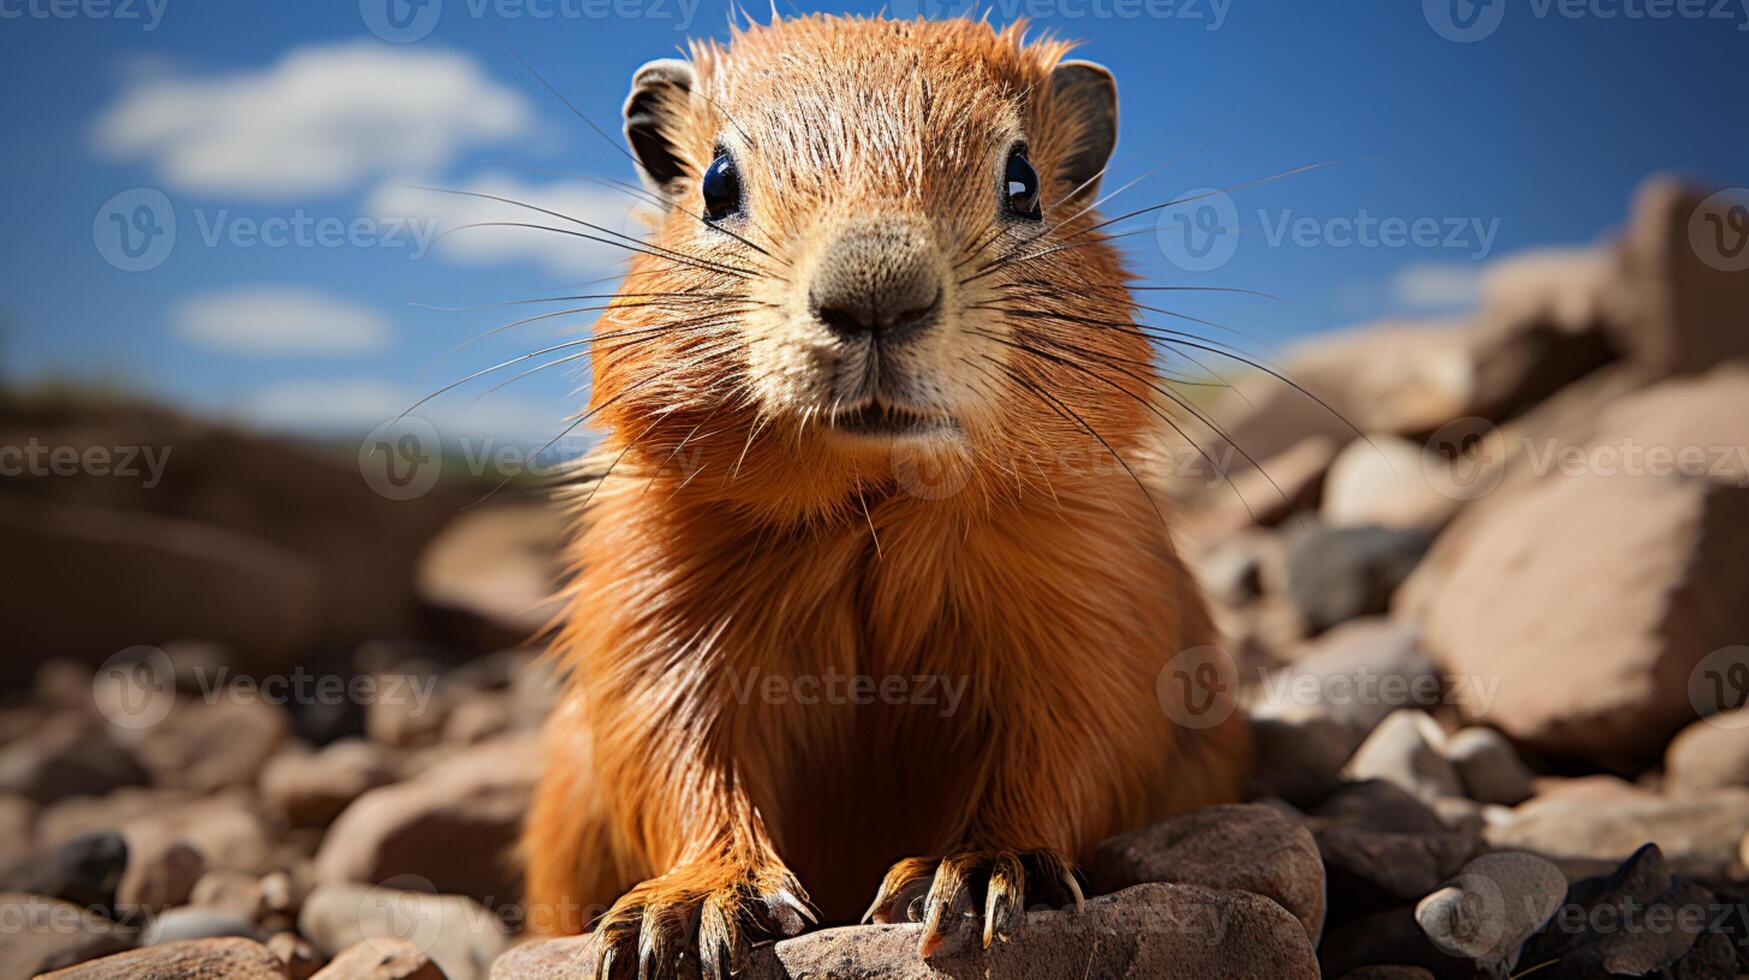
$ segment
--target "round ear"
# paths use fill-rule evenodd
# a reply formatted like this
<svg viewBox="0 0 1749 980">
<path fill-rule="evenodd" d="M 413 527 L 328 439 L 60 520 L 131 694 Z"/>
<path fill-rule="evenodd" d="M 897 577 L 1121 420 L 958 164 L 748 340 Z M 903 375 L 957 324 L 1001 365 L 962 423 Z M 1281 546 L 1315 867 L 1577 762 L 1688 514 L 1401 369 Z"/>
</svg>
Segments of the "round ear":
<svg viewBox="0 0 1749 980">
<path fill-rule="evenodd" d="M 659 59 L 645 64 L 634 73 L 631 90 L 623 110 L 625 137 L 645 183 L 654 192 L 668 196 L 676 195 L 678 181 L 688 175 L 685 163 L 675 147 L 682 117 L 696 76 L 690 64 L 677 59 Z"/>
<path fill-rule="evenodd" d="M 1117 98 L 1115 80 L 1107 69 L 1093 62 L 1072 60 L 1061 62 L 1050 75 L 1050 87 L 1056 110 L 1054 115 L 1071 128 L 1070 149 L 1057 169 L 1064 195 L 1075 191 L 1090 200 L 1096 198 L 1100 174 L 1114 149 L 1117 133 Z"/>
</svg>

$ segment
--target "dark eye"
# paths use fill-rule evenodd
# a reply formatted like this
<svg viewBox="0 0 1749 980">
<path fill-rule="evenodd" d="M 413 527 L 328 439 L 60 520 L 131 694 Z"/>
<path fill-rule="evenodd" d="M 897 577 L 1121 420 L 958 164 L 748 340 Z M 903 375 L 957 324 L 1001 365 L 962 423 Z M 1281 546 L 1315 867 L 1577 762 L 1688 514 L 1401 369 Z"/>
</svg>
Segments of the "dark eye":
<svg viewBox="0 0 1749 980">
<path fill-rule="evenodd" d="M 1015 148 L 1008 156 L 1005 173 L 1005 196 L 1009 210 L 1017 216 L 1036 221 L 1041 218 L 1039 195 L 1039 181 L 1036 173 L 1021 149 Z"/>
<path fill-rule="evenodd" d="M 717 221 L 733 215 L 741 208 L 741 190 L 733 158 L 728 153 L 720 153 L 705 172 L 701 184 L 705 215 L 708 220 Z"/>
</svg>

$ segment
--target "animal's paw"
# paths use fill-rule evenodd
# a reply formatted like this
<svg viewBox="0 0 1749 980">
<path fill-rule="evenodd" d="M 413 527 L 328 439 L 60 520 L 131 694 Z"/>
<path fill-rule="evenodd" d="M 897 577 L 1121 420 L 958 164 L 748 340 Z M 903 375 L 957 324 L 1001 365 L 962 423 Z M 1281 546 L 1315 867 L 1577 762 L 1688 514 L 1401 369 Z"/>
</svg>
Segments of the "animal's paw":
<svg viewBox="0 0 1749 980">
<path fill-rule="evenodd" d="M 954 945 L 963 928 L 977 918 L 982 909 L 982 945 L 987 949 L 995 937 L 1009 935 L 1022 923 L 1029 886 L 1039 901 L 1056 899 L 1080 909 L 1084 898 L 1071 862 L 1054 850 L 1006 851 L 965 850 L 940 858 L 910 858 L 897 863 L 887 874 L 876 897 L 863 919 L 864 923 L 923 922 L 925 926 L 919 945 L 919 955 L 926 959 Z"/>
<path fill-rule="evenodd" d="M 622 896 L 597 922 L 598 950 L 593 976 L 601 980 L 613 978 L 669 978 L 698 975 L 707 978 L 726 977 L 744 970 L 751 940 L 756 936 L 792 937 L 817 920 L 805 893 L 791 873 L 780 866 L 767 869 L 733 869 L 704 865 L 683 867 L 639 884 Z"/>
</svg>

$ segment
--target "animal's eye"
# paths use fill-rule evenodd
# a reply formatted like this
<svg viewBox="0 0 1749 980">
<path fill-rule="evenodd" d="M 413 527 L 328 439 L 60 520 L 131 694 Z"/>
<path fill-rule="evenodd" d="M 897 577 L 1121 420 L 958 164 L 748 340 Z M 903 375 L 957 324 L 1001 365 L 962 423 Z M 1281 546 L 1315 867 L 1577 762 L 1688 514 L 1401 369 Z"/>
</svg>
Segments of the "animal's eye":
<svg viewBox="0 0 1749 980">
<path fill-rule="evenodd" d="M 706 171 L 702 179 L 701 186 L 706 220 L 719 221 L 736 213 L 741 207 L 741 189 L 733 158 L 727 153 L 720 153 Z"/>
<path fill-rule="evenodd" d="M 1037 220 L 1041 218 L 1038 176 L 1021 149 L 1017 147 L 1009 154 L 1005 171 L 1005 196 L 1009 210 L 1015 215 L 1026 219 Z"/>
</svg>

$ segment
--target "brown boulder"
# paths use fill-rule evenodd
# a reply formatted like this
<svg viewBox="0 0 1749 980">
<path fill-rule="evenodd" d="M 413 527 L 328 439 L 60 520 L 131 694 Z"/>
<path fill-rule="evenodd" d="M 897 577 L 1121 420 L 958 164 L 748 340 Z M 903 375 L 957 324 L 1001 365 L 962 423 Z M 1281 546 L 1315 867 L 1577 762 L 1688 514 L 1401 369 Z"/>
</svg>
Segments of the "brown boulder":
<svg viewBox="0 0 1749 980">
<path fill-rule="evenodd" d="M 408 942 L 380 939 L 361 942 L 340 953 L 324 968 L 315 974 L 315 980 L 445 980 L 446 975 L 424 952 Z"/>
<path fill-rule="evenodd" d="M 1669 793 L 1692 794 L 1730 787 L 1749 787 L 1749 708 L 1738 708 L 1690 724 L 1669 745 L 1665 758 L 1666 784 Z"/>
<path fill-rule="evenodd" d="M 107 725 L 91 717 L 68 713 L 57 714 L 32 733 L 0 748 L 0 792 L 14 793 L 40 804 L 51 804 L 68 797 L 102 795 L 119 788 L 144 785 L 149 777 L 131 752 L 116 739 Z"/>
<path fill-rule="evenodd" d="M 1426 649 L 1446 673 L 1499 681 L 1491 701 L 1464 705 L 1466 715 L 1549 754 L 1605 762 L 1648 759 L 1697 711 L 1690 698 L 1690 674 L 1708 654 L 1749 637 L 1749 564 L 1740 559 L 1749 548 L 1749 491 L 1702 479 L 1663 479 L 1622 474 L 1549 478 L 1491 509 L 1426 607 L 1423 636 Z"/>
<path fill-rule="evenodd" d="M 26 978 L 47 971 L 60 969 L 131 948 L 133 943 L 127 934 L 107 920 L 73 904 L 36 895 L 12 892 L 0 894 L 0 978 Z"/>
<path fill-rule="evenodd" d="M 1259 805 L 1218 805 L 1102 841 L 1088 870 L 1096 891 L 1113 892 L 1148 882 L 1174 883 L 1251 892 L 1273 900 L 1299 919 L 1311 943 L 1316 944 L 1323 928 L 1325 896 L 1324 868 L 1311 832 L 1274 809 Z"/>
<path fill-rule="evenodd" d="M 325 827 L 354 800 L 368 791 L 398 781 L 401 769 L 393 754 L 375 743 L 354 739 L 334 743 L 316 752 L 286 752 L 275 756 L 260 773 L 259 791 L 265 804 L 283 814 L 293 827 Z"/>
<path fill-rule="evenodd" d="M 153 774 L 155 784 L 205 793 L 254 783 L 264 765 L 289 733 L 290 719 L 284 711 L 252 694 L 230 689 L 213 690 L 206 701 L 181 697 L 165 721 L 147 730 L 136 749 L 142 761 Z"/>
<path fill-rule="evenodd" d="M 244 938 L 216 938 L 174 942 L 110 956 L 49 974 L 49 980 L 290 980 L 284 964 L 260 943 Z"/>
</svg>

